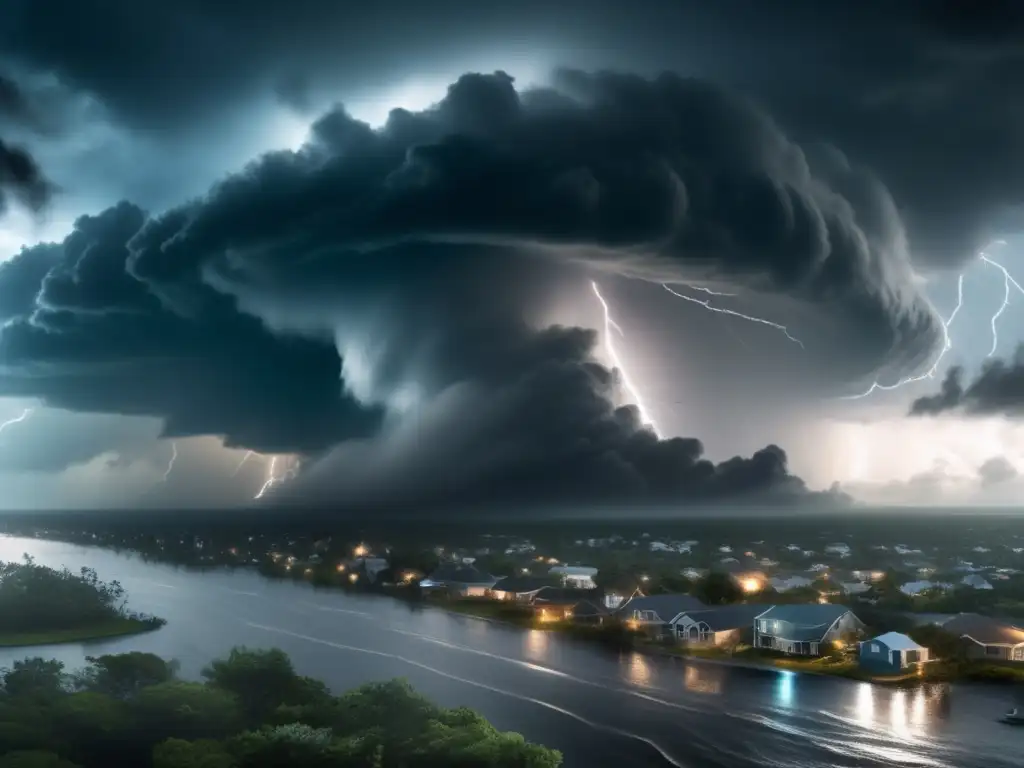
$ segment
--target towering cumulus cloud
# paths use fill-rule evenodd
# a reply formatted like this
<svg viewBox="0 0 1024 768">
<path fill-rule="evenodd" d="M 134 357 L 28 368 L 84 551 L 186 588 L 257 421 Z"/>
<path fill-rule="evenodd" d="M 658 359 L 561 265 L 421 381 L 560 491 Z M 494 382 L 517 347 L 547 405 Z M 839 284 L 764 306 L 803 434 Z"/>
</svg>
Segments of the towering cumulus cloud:
<svg viewBox="0 0 1024 768">
<path fill-rule="evenodd" d="M 583 281 L 597 270 L 654 282 L 700 282 L 786 296 L 820 318 L 819 350 L 842 345 L 847 366 L 858 375 L 916 364 L 933 350 L 939 325 L 913 289 L 900 220 L 885 189 L 832 149 L 805 153 L 752 105 L 705 83 L 669 76 L 655 78 L 562 72 L 553 87 L 519 92 L 506 74 L 465 75 L 436 107 L 416 114 L 397 109 L 377 131 L 337 109 L 318 119 L 303 150 L 270 154 L 215 186 L 206 197 L 151 219 L 128 203 L 81 221 L 66 242 L 27 250 L 1 268 L 0 309 L 4 317 L 0 394 L 36 397 L 69 409 L 161 416 L 170 435 L 216 434 L 251 450 L 308 453 L 307 472 L 287 489 L 305 499 L 345 498 L 398 503 L 620 499 L 667 502 L 733 498 L 788 499 L 808 498 L 803 482 L 787 473 L 785 453 L 776 446 L 714 466 L 695 439 L 659 440 L 639 424 L 635 407 L 618 408 L 619 379 L 592 358 L 595 335 L 587 329 L 539 326 L 542 309 L 559 287 Z"/>
</svg>

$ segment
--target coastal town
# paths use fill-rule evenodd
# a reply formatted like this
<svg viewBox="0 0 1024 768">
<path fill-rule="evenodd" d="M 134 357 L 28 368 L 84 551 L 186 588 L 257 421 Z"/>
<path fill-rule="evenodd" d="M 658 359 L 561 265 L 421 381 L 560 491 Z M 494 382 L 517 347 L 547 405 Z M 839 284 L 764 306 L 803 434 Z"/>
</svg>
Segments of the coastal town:
<svg viewBox="0 0 1024 768">
<path fill-rule="evenodd" d="M 771 666 L 880 681 L 968 678 L 1024 681 L 1024 539 L 1011 535 L 998 543 L 960 543 L 949 549 L 898 542 L 867 544 L 825 539 L 781 543 L 762 540 L 723 543 L 657 536 L 647 533 L 543 542 L 519 535 L 481 534 L 473 541 L 427 546 L 346 536 L 266 533 L 204 535 L 19 526 L 6 532 L 132 551 L 145 558 L 199 568 L 253 567 L 269 578 L 304 580 L 319 587 L 379 593 L 494 621 L 565 632 L 657 652 L 750 666 Z"/>
</svg>

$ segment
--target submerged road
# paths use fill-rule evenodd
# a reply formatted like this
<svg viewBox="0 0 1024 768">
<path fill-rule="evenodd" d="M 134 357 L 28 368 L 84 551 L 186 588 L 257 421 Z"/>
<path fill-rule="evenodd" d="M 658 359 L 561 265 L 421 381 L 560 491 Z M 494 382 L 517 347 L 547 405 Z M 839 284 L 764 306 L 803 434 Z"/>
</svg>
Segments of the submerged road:
<svg viewBox="0 0 1024 768">
<path fill-rule="evenodd" d="M 995 721 L 1009 704 L 1009 691 L 1000 687 L 935 685 L 906 691 L 832 678 L 735 668 L 634 653 L 615 653 L 551 633 L 510 627 L 384 598 L 315 590 L 303 584 L 271 581 L 250 572 L 195 573 L 101 550 L 35 540 L 0 538 L 0 560 L 13 560 L 28 552 L 45 566 L 94 567 L 102 580 L 119 580 L 128 592 L 131 607 L 168 618 L 168 625 L 155 633 L 98 643 L 54 646 L 24 650 L 0 649 L 0 667 L 29 654 L 61 659 L 70 669 L 83 665 L 85 655 L 140 650 L 179 660 L 184 677 L 197 677 L 205 664 L 238 645 L 283 648 L 301 673 L 322 679 L 337 692 L 371 681 L 403 676 L 428 697 L 445 706 L 466 705 L 481 712 L 500 729 L 521 731 L 528 739 L 562 750 L 566 766 L 684 766 L 698 768 L 908 766 L 1003 768 L 1020 765 L 1022 733 Z"/>
</svg>

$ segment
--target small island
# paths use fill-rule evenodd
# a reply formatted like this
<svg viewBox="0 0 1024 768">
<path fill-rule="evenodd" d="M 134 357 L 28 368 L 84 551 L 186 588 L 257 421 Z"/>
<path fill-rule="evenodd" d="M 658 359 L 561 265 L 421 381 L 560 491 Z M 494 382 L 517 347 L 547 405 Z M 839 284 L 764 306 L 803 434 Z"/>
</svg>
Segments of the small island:
<svg viewBox="0 0 1024 768">
<path fill-rule="evenodd" d="M 125 589 L 116 581 L 102 582 L 93 569 L 83 568 L 76 574 L 65 568 L 57 570 L 37 564 L 26 554 L 21 563 L 9 562 L 0 564 L 0 647 L 16 647 L 87 641 L 135 634 L 160 628 L 166 623 L 164 619 L 128 610 Z"/>
<path fill-rule="evenodd" d="M 119 765 L 152 768 L 263 768 L 275 766 L 303 766 L 307 768 L 434 768 L 558 768 L 562 763 L 562 753 L 527 741 L 520 734 L 499 731 L 480 715 L 468 708 L 443 709 L 422 696 L 401 680 L 370 683 L 336 696 L 320 681 L 297 674 L 284 651 L 236 648 L 225 658 L 213 661 L 202 673 L 203 682 L 179 680 L 174 663 L 152 654 L 136 652 L 87 658 L 89 667 L 69 674 L 61 662 L 39 658 L 25 659 L 0 673 L 0 768 L 108 768 Z"/>
</svg>

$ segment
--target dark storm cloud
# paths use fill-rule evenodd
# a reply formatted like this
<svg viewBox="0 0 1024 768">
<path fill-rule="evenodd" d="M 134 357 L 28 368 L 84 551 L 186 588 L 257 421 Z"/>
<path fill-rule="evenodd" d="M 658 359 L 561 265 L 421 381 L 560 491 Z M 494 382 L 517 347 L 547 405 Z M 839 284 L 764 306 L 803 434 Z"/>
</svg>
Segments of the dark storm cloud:
<svg viewBox="0 0 1024 768">
<path fill-rule="evenodd" d="M 1018 418 L 1024 415 L 1024 345 L 1018 347 L 1012 359 L 1008 361 L 996 360 L 985 363 L 980 373 L 976 378 L 965 385 L 963 369 L 958 367 L 951 368 L 942 384 L 939 393 L 914 400 L 910 411 L 910 415 L 933 415 L 956 410 L 979 416 L 998 414 Z"/>
<path fill-rule="evenodd" d="M 717 464 L 704 458 L 701 441 L 691 438 L 660 439 L 640 424 L 636 408 L 611 405 L 618 383 L 616 375 L 590 358 L 596 333 L 583 329 L 554 327 L 538 333 L 523 330 L 514 344 L 522 349 L 517 374 L 483 386 L 474 381 L 444 397 L 397 436 L 375 450 L 343 446 L 293 484 L 282 485 L 275 501 L 286 504 L 304 501 L 427 507 L 434 505 L 502 506 L 523 503 L 699 503 L 756 501 L 760 503 L 842 502 L 840 495 L 809 493 L 801 480 L 788 472 L 785 451 L 771 444 L 748 458 L 736 457 Z"/>
<path fill-rule="evenodd" d="M 88 4 L 70 0 L 7 0 L 0 35 L 0 51 L 24 67 L 55 73 L 71 86 L 93 93 L 127 126 L 176 133 L 203 130 L 207 118 L 231 110 L 276 87 L 286 94 L 333 93 L 347 96 L 363 87 L 376 88 L 422 72 L 465 65 L 515 68 L 501 58 L 517 56 L 588 68 L 615 68 L 654 73 L 664 69 L 707 77 L 738 87 L 768 106 L 801 141 L 826 140 L 873 169 L 892 191 L 909 225 L 914 257 L 927 264 L 960 264 L 1001 228 L 1021 219 L 1024 185 L 1024 113 L 1019 96 L 1024 87 L 1024 10 L 1017 0 L 910 0 L 903 2 L 788 0 L 784 10 L 762 0 L 650 0 L 641 11 L 617 0 L 521 0 L 349 3 L 326 0 L 251 0 L 176 0 L 146 4 L 125 0 Z"/>
<path fill-rule="evenodd" d="M 9 145 L 0 138 L 0 217 L 3 216 L 11 202 L 16 202 L 35 212 L 41 211 L 49 202 L 54 192 L 54 187 L 46 178 L 34 158 L 23 148 Z"/>
<path fill-rule="evenodd" d="M 272 153 L 216 186 L 205 198 L 149 220 L 129 203 L 78 221 L 53 267 L 53 246 L 25 251 L 11 265 L 0 292 L 6 312 L 36 308 L 9 321 L 2 334 L 0 393 L 41 399 L 67 409 L 164 417 L 169 435 L 224 434 L 233 444 L 261 451 L 312 451 L 371 432 L 379 414 L 367 402 L 412 385 L 417 408 L 448 404 L 443 431 L 398 473 L 394 461 L 377 461 L 396 449 L 391 428 L 369 444 L 367 461 L 340 465 L 333 478 L 387 471 L 373 498 L 426 498 L 470 503 L 486 496 L 560 500 L 608 498 L 660 501 L 811 498 L 775 446 L 716 466 L 702 458 L 702 444 L 692 439 L 660 441 L 637 424 L 635 411 L 611 407 L 615 377 L 591 359 L 594 334 L 578 329 L 537 330 L 527 322 L 546 289 L 564 279 L 585 280 L 581 259 L 609 266 L 631 255 L 632 271 L 686 272 L 693 262 L 719 277 L 747 281 L 814 302 L 829 297 L 834 312 L 860 313 L 874 344 L 893 345 L 892 327 L 915 311 L 903 305 L 902 288 L 853 228 L 849 203 L 832 208 L 813 196 L 802 156 L 756 110 L 704 84 L 667 76 L 656 80 L 568 72 L 564 92 L 549 90 L 519 95 L 505 74 L 462 77 L 435 111 L 394 113 L 386 129 L 375 132 L 336 109 L 316 123 L 313 143 L 298 153 Z M 424 474 L 421 467 L 440 457 L 444 469 Z M 345 384 L 361 396 L 362 405 L 342 396 Z M 420 413 L 412 411 L 401 421 L 416 425 Z"/>
<path fill-rule="evenodd" d="M 41 399 L 47 405 L 74 411 L 163 417 L 166 436 L 223 435 L 227 443 L 266 452 L 317 450 L 343 438 L 368 434 L 375 428 L 380 415 L 347 399 L 341 391 L 340 362 L 333 347 L 313 340 L 274 337 L 254 318 L 237 313 L 231 300 L 199 285 L 190 286 L 189 316 L 168 312 L 150 291 L 126 272 L 127 242 L 143 226 L 144 212 L 126 203 L 97 216 L 78 219 L 73 233 L 59 246 L 45 245 L 25 250 L 0 270 L 0 303 L 7 320 L 0 338 L 0 395 Z"/>
<path fill-rule="evenodd" d="M 336 109 L 315 123 L 312 144 L 299 154 L 275 153 L 219 185 L 202 204 L 175 211 L 135 239 L 132 272 L 164 294 L 179 279 L 191 280 L 203 270 L 278 273 L 283 281 L 328 262 L 349 280 L 401 244 L 467 243 L 520 250 L 537 248 L 657 281 L 680 278 L 720 280 L 793 297 L 819 309 L 834 324 L 828 346 L 843 348 L 842 361 L 863 376 L 885 362 L 897 366 L 922 359 L 938 340 L 938 322 L 911 284 L 896 211 L 883 186 L 835 152 L 819 152 L 811 160 L 753 105 L 707 83 L 666 75 L 650 80 L 631 76 L 563 71 L 557 88 L 518 92 L 506 74 L 462 76 L 436 108 L 419 114 L 396 109 L 385 128 L 377 132 Z M 429 258 L 413 259 L 421 272 Z"/>
</svg>

